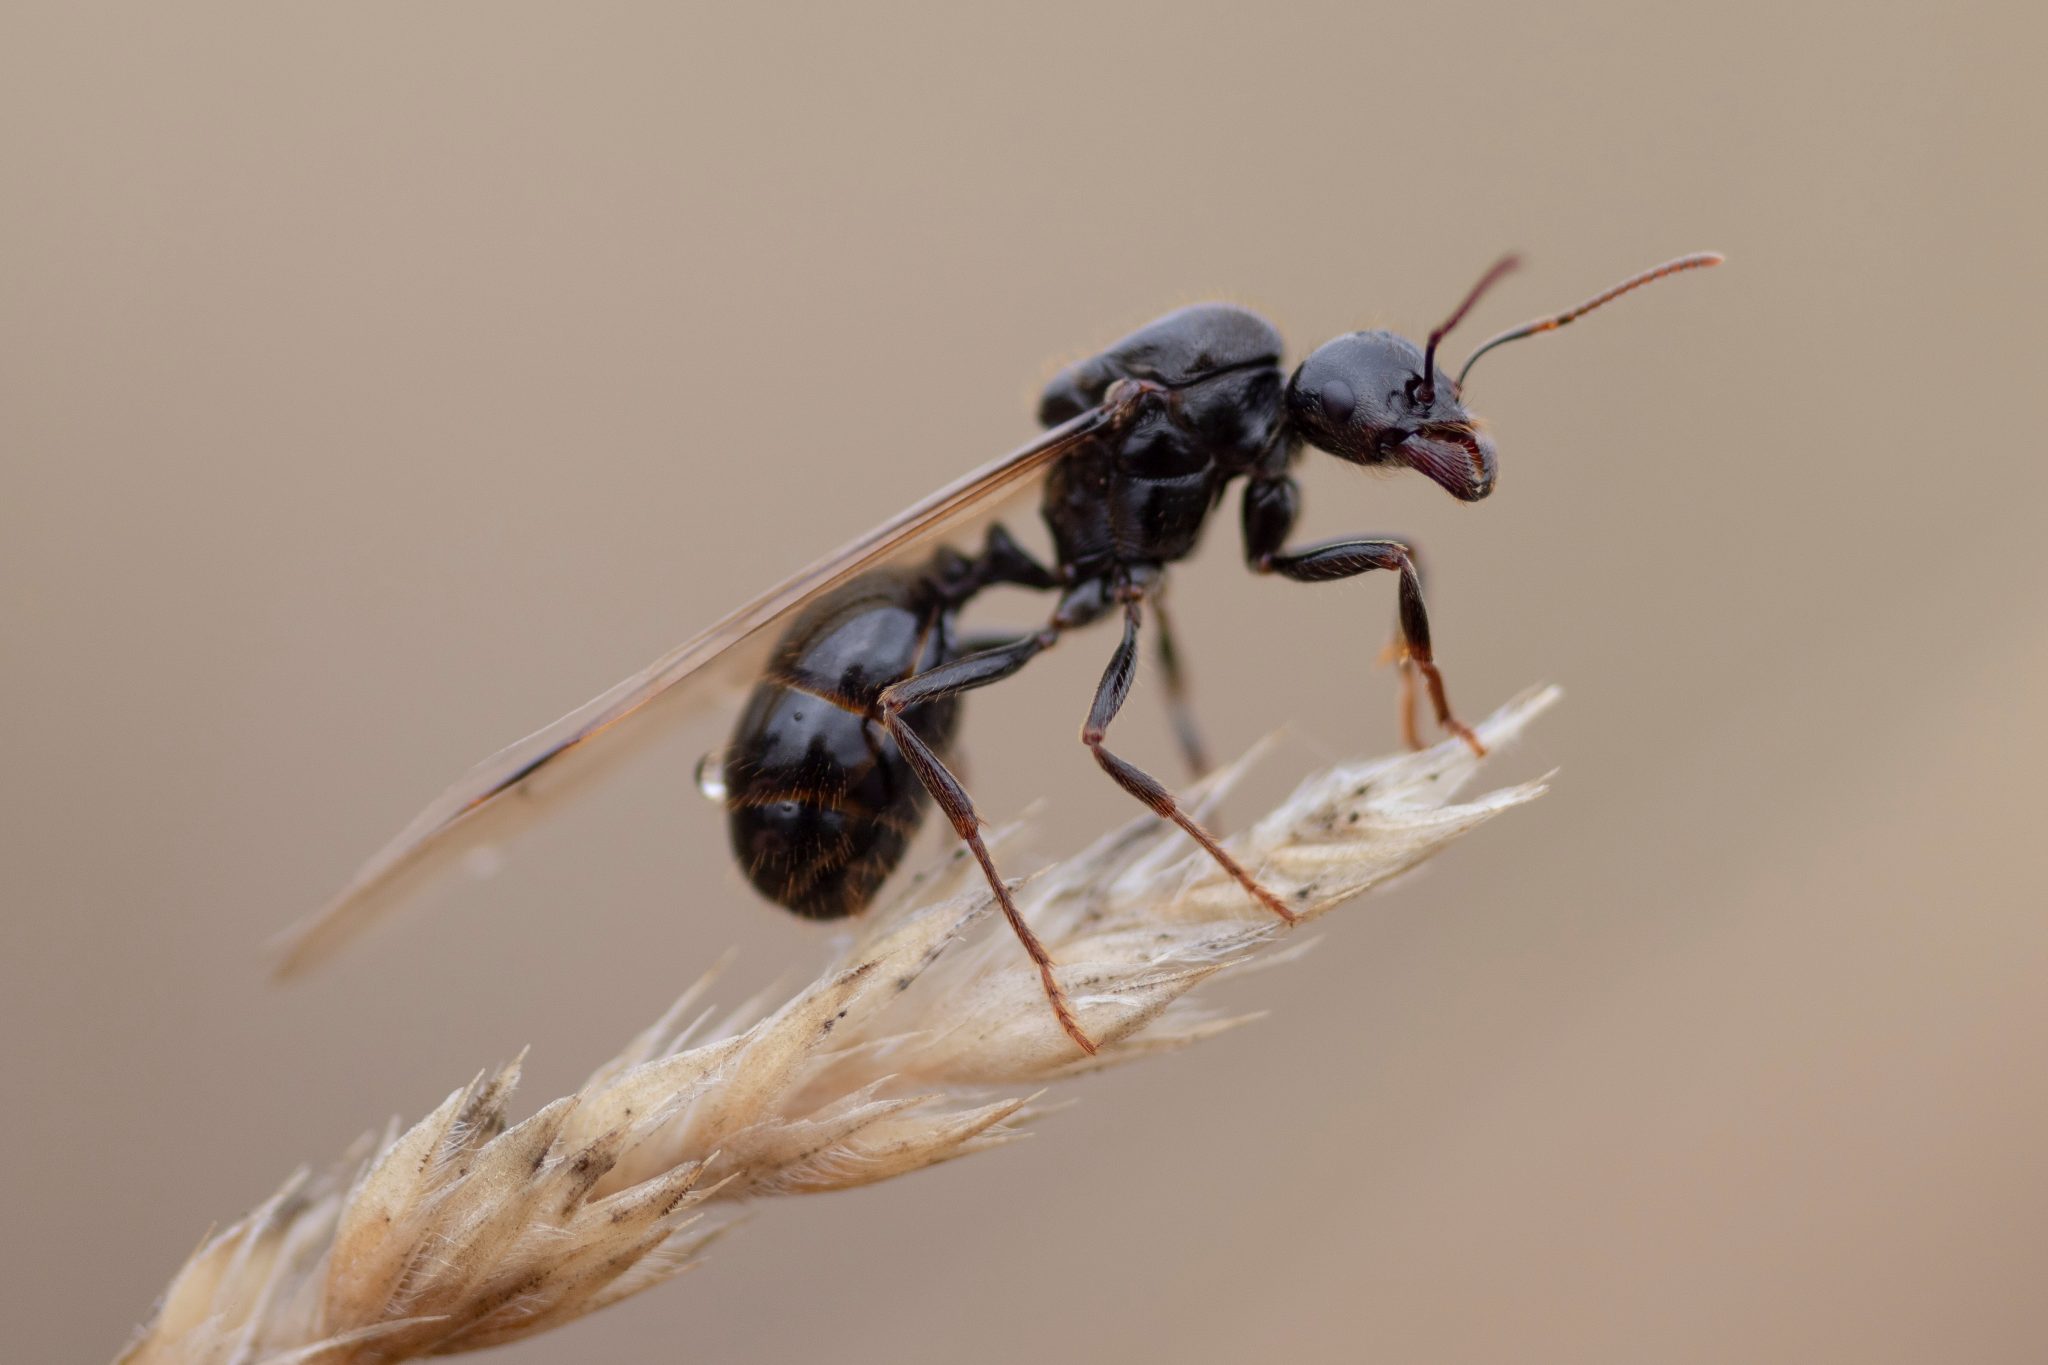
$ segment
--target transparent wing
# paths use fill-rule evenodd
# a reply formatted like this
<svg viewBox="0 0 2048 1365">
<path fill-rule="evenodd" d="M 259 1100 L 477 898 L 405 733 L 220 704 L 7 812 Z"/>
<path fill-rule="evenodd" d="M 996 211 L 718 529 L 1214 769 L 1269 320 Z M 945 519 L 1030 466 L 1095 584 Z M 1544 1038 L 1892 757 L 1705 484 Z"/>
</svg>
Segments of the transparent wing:
<svg viewBox="0 0 2048 1365">
<path fill-rule="evenodd" d="M 286 934 L 278 974 L 293 975 L 317 964 L 398 905 L 412 892 L 480 848 L 499 844 L 540 818 L 691 713 L 693 702 L 718 693 L 703 686 L 714 664 L 732 661 L 744 644 L 772 642 L 771 630 L 815 599 L 860 574 L 962 525 L 1036 483 L 1052 462 L 1126 416 L 1133 399 L 1120 396 L 955 482 L 756 598 L 588 703 L 483 761 L 441 795 L 361 867 L 337 897 Z"/>
</svg>

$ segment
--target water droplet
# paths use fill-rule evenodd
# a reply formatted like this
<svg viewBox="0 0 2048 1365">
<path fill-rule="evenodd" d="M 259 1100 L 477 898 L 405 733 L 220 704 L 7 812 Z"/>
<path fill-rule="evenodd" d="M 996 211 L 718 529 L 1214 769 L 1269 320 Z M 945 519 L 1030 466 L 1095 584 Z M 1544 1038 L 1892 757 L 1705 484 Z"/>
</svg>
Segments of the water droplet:
<svg viewBox="0 0 2048 1365">
<path fill-rule="evenodd" d="M 714 750 L 701 757 L 695 769 L 695 782 L 700 793 L 708 800 L 722 803 L 729 793 L 725 777 L 725 755 L 723 750 Z"/>
</svg>

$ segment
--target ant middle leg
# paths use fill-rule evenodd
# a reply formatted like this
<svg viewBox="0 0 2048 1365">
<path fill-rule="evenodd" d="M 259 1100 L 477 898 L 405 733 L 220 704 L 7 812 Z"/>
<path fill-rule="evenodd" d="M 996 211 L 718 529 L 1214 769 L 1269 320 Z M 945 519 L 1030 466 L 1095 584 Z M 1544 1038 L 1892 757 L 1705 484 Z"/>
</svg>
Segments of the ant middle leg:
<svg viewBox="0 0 2048 1365">
<path fill-rule="evenodd" d="M 1105 732 L 1127 699 L 1135 674 L 1137 643 L 1142 618 L 1141 599 L 1134 594 L 1126 599 L 1124 636 L 1103 675 L 1081 737 L 1100 766 L 1123 789 L 1147 805 L 1157 816 L 1172 821 L 1196 841 L 1221 867 L 1263 905 L 1291 925 L 1298 917 L 1280 898 L 1257 881 L 1221 844 L 1183 809 L 1175 797 L 1153 777 L 1104 747 Z"/>
<path fill-rule="evenodd" d="M 1442 678 L 1433 658 L 1429 624 L 1413 553 L 1402 543 L 1390 540 L 1356 539 L 1329 542 L 1297 552 L 1273 554 L 1262 566 L 1291 580 L 1306 583 L 1335 581 L 1377 569 L 1399 572 L 1400 663 L 1403 671 L 1403 736 L 1412 748 L 1422 748 L 1414 726 L 1412 669 L 1422 674 L 1438 724 L 1468 745 L 1476 755 L 1485 756 L 1486 748 L 1471 729 L 1456 719 L 1449 706 Z"/>
<path fill-rule="evenodd" d="M 1050 628 L 949 662 L 893 684 L 881 693 L 877 717 L 978 863 L 1010 927 L 1038 969 L 1045 994 L 1063 1030 L 1086 1054 L 1095 1055 L 1098 1046 L 1081 1027 L 1065 994 L 1054 977 L 1052 957 L 1023 918 L 980 833 L 980 820 L 966 791 L 939 756 L 905 720 L 903 713 L 917 705 L 988 685 L 1010 676 L 1058 638 Z"/>
</svg>

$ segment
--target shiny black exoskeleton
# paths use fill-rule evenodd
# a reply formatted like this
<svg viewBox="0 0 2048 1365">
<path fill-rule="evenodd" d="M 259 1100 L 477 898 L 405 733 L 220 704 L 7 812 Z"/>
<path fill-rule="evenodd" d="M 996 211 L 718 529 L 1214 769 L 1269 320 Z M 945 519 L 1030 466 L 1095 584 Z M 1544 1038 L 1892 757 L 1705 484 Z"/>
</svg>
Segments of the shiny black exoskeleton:
<svg viewBox="0 0 2048 1365">
<path fill-rule="evenodd" d="M 1036 963 L 1061 1024 L 1084 1050 L 1095 1050 L 1053 976 L 1051 958 L 1021 918 L 981 839 L 972 802 L 946 765 L 961 694 L 1011 676 L 1070 629 L 1120 611 L 1124 635 L 1099 684 L 1080 740 L 1113 781 L 1194 838 L 1223 870 L 1284 921 L 1296 916 L 1195 821 L 1160 782 L 1105 747 L 1105 734 L 1132 687 L 1143 612 L 1150 606 L 1169 706 L 1190 767 L 1205 767 L 1160 595 L 1167 567 L 1189 555 L 1232 481 L 1244 478 L 1240 523 L 1249 568 L 1300 582 L 1328 582 L 1380 569 L 1397 573 L 1403 733 L 1416 746 L 1415 681 L 1423 682 L 1439 724 L 1482 753 L 1478 738 L 1452 715 L 1434 657 L 1415 559 L 1403 542 L 1345 537 L 1290 551 L 1300 494 L 1289 470 L 1308 445 L 1361 465 L 1417 469 L 1464 502 L 1485 498 L 1496 484 L 1496 448 L 1462 403 L 1462 383 L 1436 368 L 1436 345 L 1512 260 L 1493 268 L 1423 347 L 1386 331 L 1355 332 L 1325 343 L 1287 375 L 1280 334 L 1246 309 L 1213 303 L 1175 311 L 1056 377 L 1040 399 L 1040 422 L 1076 433 L 1047 470 L 1041 512 L 1055 548 L 1054 567 L 1037 565 L 998 526 L 978 560 L 943 552 L 920 572 L 871 572 L 812 607 L 787 632 L 733 739 L 725 766 L 733 845 L 750 879 L 765 895 L 807 917 L 838 917 L 862 909 L 901 857 L 930 793 L 979 862 L 1012 927 Z M 954 616 L 980 589 L 1000 581 L 1060 594 L 1046 625 L 1024 635 L 978 643 L 957 641 Z M 1571 311 L 1497 336 L 1477 350 L 1558 326 L 1649 280 L 1719 258 L 1686 257 L 1624 282 Z"/>
<path fill-rule="evenodd" d="M 997 527 L 977 560 L 945 548 L 919 569 L 883 569 L 865 574 L 813 604 L 785 631 L 748 701 L 721 762 L 732 849 L 749 880 L 765 897 L 806 918 L 834 919 L 860 912 L 898 864 L 927 807 L 927 790 L 882 721 L 881 700 L 886 689 L 973 651 L 956 636 L 956 613 L 967 600 L 994 582 L 1047 587 L 1047 574 Z M 901 718 L 937 756 L 950 751 L 960 700 L 950 694 L 904 709 Z"/>
<path fill-rule="evenodd" d="M 959 656 L 953 645 L 955 603 L 916 574 L 875 571 L 822 600 L 794 624 L 746 706 L 723 765 L 733 851 L 749 880 L 764 896 L 808 919 L 834 919 L 863 910 L 900 860 L 929 800 L 900 751 L 878 723 L 876 708 L 883 688 Z M 904 717 L 942 754 L 950 750 L 959 702 L 949 696 L 921 705 Z"/>
</svg>

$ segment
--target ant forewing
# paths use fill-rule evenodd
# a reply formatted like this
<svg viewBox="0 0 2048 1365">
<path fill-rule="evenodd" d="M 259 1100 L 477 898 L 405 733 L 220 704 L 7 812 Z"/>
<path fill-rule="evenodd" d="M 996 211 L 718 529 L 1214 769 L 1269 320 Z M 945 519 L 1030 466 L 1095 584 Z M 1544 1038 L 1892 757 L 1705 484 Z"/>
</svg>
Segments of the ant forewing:
<svg viewBox="0 0 2048 1365">
<path fill-rule="evenodd" d="M 324 907 L 290 931 L 276 971 L 287 978 L 313 968 L 403 903 L 408 896 L 478 851 L 494 848 L 545 817 L 570 796 L 730 691 L 772 643 L 774 631 L 833 589 L 997 511 L 1001 505 L 1030 492 L 1057 458 L 1117 423 L 1123 408 L 1110 404 L 1079 417 L 963 477 L 763 593 L 594 699 L 483 760 L 433 801 L 369 860 Z"/>
</svg>

